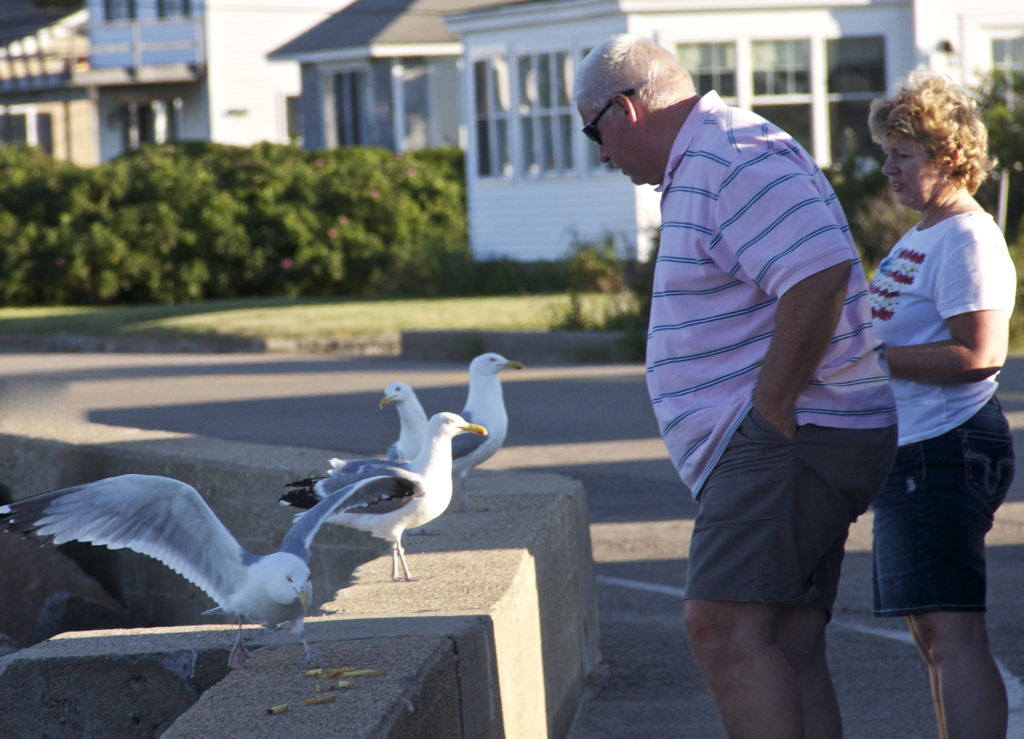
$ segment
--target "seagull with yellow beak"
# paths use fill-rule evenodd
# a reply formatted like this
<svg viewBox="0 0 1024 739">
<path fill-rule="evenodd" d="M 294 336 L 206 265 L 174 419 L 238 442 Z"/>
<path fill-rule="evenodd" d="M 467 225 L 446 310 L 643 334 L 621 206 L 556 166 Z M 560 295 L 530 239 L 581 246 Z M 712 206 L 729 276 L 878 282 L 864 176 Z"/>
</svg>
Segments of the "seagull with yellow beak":
<svg viewBox="0 0 1024 739">
<path fill-rule="evenodd" d="M 388 476 L 371 477 L 346 486 L 316 505 L 291 527 L 277 552 L 263 556 L 254 555 L 242 547 L 192 486 L 169 477 L 129 474 L 29 497 L 0 507 L 0 525 L 6 523 L 6 531 L 41 538 L 44 544 L 54 546 L 75 540 L 115 549 L 127 548 L 160 561 L 200 588 L 217 603 L 217 607 L 204 613 L 238 616 L 239 630 L 228 661 L 230 668 L 243 667 L 249 655 L 242 642 L 242 618 L 270 627 L 288 622 L 304 646 L 304 654 L 298 661 L 305 664 L 321 654 L 310 649 L 303 635 L 303 620 L 312 597 L 309 563 L 311 542 L 323 523 L 355 494 L 399 497 L 413 487 L 407 480 Z"/>
<path fill-rule="evenodd" d="M 347 461 L 331 460 L 332 468 L 325 477 L 302 480 L 287 485 L 293 489 L 280 498 L 282 505 L 315 510 L 340 490 L 352 490 L 345 502 L 334 510 L 325 521 L 358 529 L 390 542 L 392 546 L 392 580 L 413 581 L 401 542 L 403 531 L 425 524 L 441 515 L 449 505 L 452 494 L 452 440 L 467 432 L 485 437 L 489 432 L 484 427 L 466 421 L 458 415 L 451 413 L 438 413 L 428 421 L 425 444 L 413 460 L 364 459 Z M 352 484 L 360 478 L 374 476 L 389 476 L 408 482 L 408 488 L 397 492 L 381 490 L 367 490 L 363 493 Z M 298 514 L 299 520 L 307 514 Z M 399 576 L 399 563 L 403 572 Z"/>
<path fill-rule="evenodd" d="M 384 396 L 379 403 L 381 410 L 390 404 L 396 408 L 400 422 L 400 436 L 387 450 L 387 458 L 411 460 L 420 452 L 425 438 L 428 418 L 412 387 L 401 381 L 388 385 L 384 392 Z"/>
<path fill-rule="evenodd" d="M 467 400 L 460 415 L 469 422 L 479 424 L 487 428 L 487 438 L 459 437 L 452 441 L 453 471 L 455 478 L 455 493 L 460 510 L 465 512 L 471 511 L 465 480 L 466 475 L 474 468 L 494 455 L 502 446 L 508 430 L 508 417 L 503 398 L 502 386 L 497 374 L 505 369 L 522 370 L 523 366 L 520 362 L 506 359 L 503 355 L 491 352 L 480 355 L 473 359 L 469 367 L 469 387 Z"/>
</svg>

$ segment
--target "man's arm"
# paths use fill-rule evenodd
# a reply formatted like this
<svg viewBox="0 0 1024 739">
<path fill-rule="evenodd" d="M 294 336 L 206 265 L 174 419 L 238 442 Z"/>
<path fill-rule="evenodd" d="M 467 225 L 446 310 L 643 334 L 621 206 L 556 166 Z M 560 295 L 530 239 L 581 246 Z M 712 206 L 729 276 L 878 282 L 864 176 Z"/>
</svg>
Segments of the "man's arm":
<svg viewBox="0 0 1024 739">
<path fill-rule="evenodd" d="M 773 336 L 764 360 L 753 395 L 754 406 L 762 416 L 788 438 L 793 439 L 797 426 L 794 411 L 795 402 L 808 384 L 832 340 L 841 314 L 852 265 L 850 260 L 811 275 L 793 286 L 779 298 Z"/>
</svg>

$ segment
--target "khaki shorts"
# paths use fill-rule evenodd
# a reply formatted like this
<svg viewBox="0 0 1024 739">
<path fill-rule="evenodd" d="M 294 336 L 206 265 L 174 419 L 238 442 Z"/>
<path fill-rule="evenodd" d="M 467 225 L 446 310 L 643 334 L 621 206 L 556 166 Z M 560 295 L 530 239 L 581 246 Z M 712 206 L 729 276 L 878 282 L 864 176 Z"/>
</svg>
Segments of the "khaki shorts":
<svg viewBox="0 0 1024 739">
<path fill-rule="evenodd" d="M 831 614 L 837 591 L 846 538 L 850 524 L 865 511 L 882 486 L 896 454 L 897 427 L 875 429 L 841 429 L 807 424 L 799 427 L 793 442 L 786 439 L 753 408 L 734 434 L 722 456 L 707 479 L 700 495 L 701 506 L 693 531 L 687 577 L 687 599 L 745 601 L 819 606 Z"/>
</svg>

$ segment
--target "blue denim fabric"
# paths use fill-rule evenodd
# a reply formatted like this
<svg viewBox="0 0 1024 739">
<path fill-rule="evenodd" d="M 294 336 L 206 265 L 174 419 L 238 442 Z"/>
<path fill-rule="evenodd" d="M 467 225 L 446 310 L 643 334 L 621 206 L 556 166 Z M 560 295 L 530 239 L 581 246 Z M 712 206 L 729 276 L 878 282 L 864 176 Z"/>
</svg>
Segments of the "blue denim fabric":
<svg viewBox="0 0 1024 739">
<path fill-rule="evenodd" d="M 872 505 L 874 512 L 873 585 L 875 616 L 902 616 L 935 611 L 985 611 L 986 588 L 984 538 L 992 526 L 994 514 L 1008 492 L 1014 473 L 1014 450 L 1009 425 L 995 396 L 963 425 L 934 438 L 900 447 L 884 488 Z"/>
</svg>

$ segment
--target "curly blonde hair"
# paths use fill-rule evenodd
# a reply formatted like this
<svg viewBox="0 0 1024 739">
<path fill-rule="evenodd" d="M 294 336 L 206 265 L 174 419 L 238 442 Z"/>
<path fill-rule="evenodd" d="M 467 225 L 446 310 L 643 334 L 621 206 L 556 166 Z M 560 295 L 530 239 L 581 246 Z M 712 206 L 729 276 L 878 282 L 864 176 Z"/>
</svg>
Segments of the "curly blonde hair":
<svg viewBox="0 0 1024 739">
<path fill-rule="evenodd" d="M 871 101 L 869 123 L 872 137 L 877 144 L 910 140 L 922 146 L 933 160 L 941 165 L 957 164 L 949 176 L 950 185 L 965 188 L 972 196 L 996 164 L 988 157 L 987 130 L 977 113 L 975 101 L 947 77 L 929 70 L 917 70 L 899 84 L 893 95 Z"/>
</svg>

